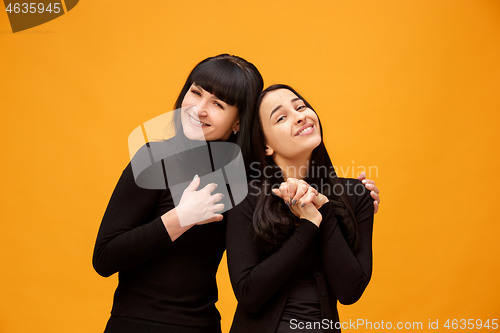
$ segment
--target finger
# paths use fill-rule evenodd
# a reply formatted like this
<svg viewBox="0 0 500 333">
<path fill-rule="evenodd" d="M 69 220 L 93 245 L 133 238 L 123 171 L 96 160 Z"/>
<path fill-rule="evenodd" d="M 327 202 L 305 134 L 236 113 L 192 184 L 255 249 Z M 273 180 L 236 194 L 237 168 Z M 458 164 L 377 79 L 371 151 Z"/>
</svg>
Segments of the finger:
<svg viewBox="0 0 500 333">
<path fill-rule="evenodd" d="M 375 215 L 378 211 L 379 209 L 379 203 L 376 201 L 374 201 L 374 213 Z"/>
<path fill-rule="evenodd" d="M 220 203 L 219 204 L 215 204 L 212 209 L 214 213 L 216 212 L 220 212 L 224 210 L 224 204 Z"/>
<path fill-rule="evenodd" d="M 200 177 L 197 175 L 195 175 L 193 179 L 185 190 L 186 191 L 190 191 L 188 192 L 195 191 L 197 189 L 200 183 Z"/>
<path fill-rule="evenodd" d="M 314 193 L 310 192 L 303 196 L 299 202 L 301 207 L 303 207 L 308 204 L 312 202 L 314 199 L 316 195 Z"/>
<path fill-rule="evenodd" d="M 310 189 L 316 196 L 320 194 L 319 193 L 316 188 L 315 188 L 312 186 L 310 186 Z"/>
<path fill-rule="evenodd" d="M 284 182 L 283 184 L 282 182 L 279 189 L 283 196 L 282 198 L 288 206 L 290 203 L 290 196 L 289 196 L 287 183 Z"/>
<path fill-rule="evenodd" d="M 282 194 L 279 189 L 280 188 L 273 188 L 272 190 L 273 194 L 281 198 L 283 198 Z"/>
<path fill-rule="evenodd" d="M 378 195 L 379 191 L 378 188 L 373 184 L 366 184 L 365 186 L 368 190 L 376 192 Z"/>
<path fill-rule="evenodd" d="M 374 200 L 375 201 L 378 203 L 380 203 L 380 198 L 378 194 L 376 192 L 372 191 L 370 193 L 371 196 Z"/>
<path fill-rule="evenodd" d="M 211 193 L 216 189 L 218 185 L 215 183 L 210 183 L 206 185 L 202 190 L 205 190 L 209 192 L 210 193 Z"/>
<path fill-rule="evenodd" d="M 297 191 L 297 188 L 299 184 L 298 180 L 294 178 L 288 178 L 286 183 L 287 185 L 287 193 L 289 197 L 289 200 L 291 204 L 292 199 L 295 195 Z"/>
<path fill-rule="evenodd" d="M 366 178 L 366 174 L 364 171 L 360 173 L 357 177 L 357 179 L 362 181 L 362 180 Z"/>
<path fill-rule="evenodd" d="M 308 192 L 310 187 L 307 183 L 303 182 L 298 185 L 295 195 L 292 200 L 292 205 L 293 205 L 298 201 Z"/>
<path fill-rule="evenodd" d="M 363 181 L 362 179 L 362 183 L 366 185 L 367 184 L 375 184 L 375 181 L 374 181 L 370 179 L 364 179 Z"/>
<path fill-rule="evenodd" d="M 301 208 L 302 208 L 306 207 L 310 205 L 313 207 L 315 206 L 310 202 L 305 202 L 300 204 Z"/>
<path fill-rule="evenodd" d="M 212 200 L 212 203 L 215 203 L 221 200 L 225 196 L 221 193 L 217 193 L 211 196 Z"/>
<path fill-rule="evenodd" d="M 221 221 L 223 219 L 223 215 L 221 214 L 215 214 L 214 216 L 199 223 L 196 224 L 201 225 L 207 224 L 212 222 Z"/>
<path fill-rule="evenodd" d="M 316 198 L 316 193 L 315 195 L 311 188 L 307 191 L 307 193 L 303 195 L 299 202 L 301 207 L 302 207 L 314 201 L 314 198 Z"/>
</svg>

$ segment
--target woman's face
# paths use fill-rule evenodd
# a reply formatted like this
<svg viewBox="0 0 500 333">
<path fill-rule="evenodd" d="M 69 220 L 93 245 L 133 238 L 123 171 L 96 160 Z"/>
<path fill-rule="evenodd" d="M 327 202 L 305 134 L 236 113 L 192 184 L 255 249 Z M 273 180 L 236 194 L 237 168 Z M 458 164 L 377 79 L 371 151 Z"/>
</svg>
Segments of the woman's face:
<svg viewBox="0 0 500 333">
<path fill-rule="evenodd" d="M 221 140 L 226 141 L 234 130 L 239 131 L 239 115 L 237 107 L 227 104 L 195 83 L 193 83 L 184 97 L 182 103 L 181 120 L 185 136 L 192 140 L 204 140 L 208 141 Z"/>
<path fill-rule="evenodd" d="M 321 142 L 321 136 L 318 117 L 314 111 L 306 106 L 304 102 L 292 92 L 287 89 L 277 89 L 266 94 L 261 103 L 259 111 L 267 148 L 266 149 L 266 155 L 272 155 L 275 160 L 279 159 L 291 160 L 303 157 L 307 153 L 308 158 L 312 152 Z"/>
</svg>

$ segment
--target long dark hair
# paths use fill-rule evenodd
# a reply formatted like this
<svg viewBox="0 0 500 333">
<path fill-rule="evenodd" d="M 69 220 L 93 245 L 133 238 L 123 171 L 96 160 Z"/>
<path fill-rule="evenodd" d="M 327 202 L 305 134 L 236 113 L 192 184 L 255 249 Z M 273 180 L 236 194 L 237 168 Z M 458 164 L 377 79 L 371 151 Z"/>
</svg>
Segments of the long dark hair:
<svg viewBox="0 0 500 333">
<path fill-rule="evenodd" d="M 251 162 L 248 168 L 250 183 L 250 187 L 255 190 L 258 185 L 257 204 L 253 216 L 253 226 L 257 236 L 256 240 L 260 245 L 264 253 L 275 251 L 291 234 L 295 226 L 296 218 L 285 204 L 283 200 L 272 194 L 271 189 L 284 181 L 281 170 L 276 164 L 273 158 L 265 155 L 265 139 L 259 111 L 262 100 L 269 92 L 280 89 L 288 89 L 303 101 L 305 105 L 315 112 L 311 105 L 298 93 L 290 86 L 282 84 L 277 84 L 269 87 L 261 92 L 256 103 L 256 108 L 248 121 L 239 126 L 247 127 L 250 134 L 249 139 L 243 143 L 244 159 Z M 342 186 L 339 182 L 330 158 L 323 142 L 323 134 L 320 121 L 321 143 L 312 152 L 308 170 L 311 170 L 311 166 L 315 166 L 318 172 L 309 172 L 305 181 L 329 198 L 333 204 L 333 208 L 344 236 L 353 251 L 357 251 L 358 241 L 357 224 L 353 210 L 344 191 L 339 194 L 335 190 L 338 186 Z"/>
<path fill-rule="evenodd" d="M 240 124 L 246 122 L 249 113 L 255 109 L 255 105 L 258 95 L 263 88 L 263 79 L 257 68 L 251 63 L 240 57 L 227 54 L 223 54 L 205 59 L 195 66 L 189 75 L 174 105 L 176 112 L 174 116 L 174 124 L 176 136 L 184 137 L 182 126 L 180 119 L 180 110 L 184 97 L 193 83 L 195 83 L 225 102 L 238 108 L 240 120 Z M 244 128 L 240 125 L 240 132 L 236 135 L 232 133 L 228 141 L 237 143 L 241 145 L 242 138 L 247 137 L 248 128 Z"/>
</svg>

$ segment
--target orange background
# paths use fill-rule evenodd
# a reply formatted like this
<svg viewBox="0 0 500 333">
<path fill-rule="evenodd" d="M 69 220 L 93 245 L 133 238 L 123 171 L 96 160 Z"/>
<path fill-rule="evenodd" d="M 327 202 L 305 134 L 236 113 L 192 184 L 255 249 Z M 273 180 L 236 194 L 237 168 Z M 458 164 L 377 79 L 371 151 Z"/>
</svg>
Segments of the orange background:
<svg viewBox="0 0 500 333">
<path fill-rule="evenodd" d="M 117 275 L 104 280 L 93 271 L 91 258 L 98 227 L 113 188 L 129 158 L 127 140 L 129 133 L 143 122 L 170 110 L 191 68 L 203 58 L 225 52 L 239 55 L 253 62 L 264 76 L 265 84 L 289 83 L 305 96 L 318 111 L 326 130 L 326 142 L 332 157 L 341 174 L 352 177 L 364 166 L 375 166 L 370 175 L 382 191 L 381 211 L 375 218 L 374 245 L 374 270 L 372 280 L 361 300 L 352 306 L 339 306 L 341 320 L 364 319 L 374 322 L 422 321 L 425 329 L 428 319 L 488 319 L 500 317 L 499 256 L 500 231 L 498 190 L 500 98 L 500 2 L 496 0 L 262 1 L 183 1 L 110 2 L 85 0 L 64 16 L 25 32 L 11 33 L 6 13 L 0 11 L 0 107 L 2 112 L 1 197 L 1 264 L 0 332 L 102 332 L 109 316 Z M 235 307 L 224 258 L 218 275 L 223 331 L 227 333 Z"/>
</svg>

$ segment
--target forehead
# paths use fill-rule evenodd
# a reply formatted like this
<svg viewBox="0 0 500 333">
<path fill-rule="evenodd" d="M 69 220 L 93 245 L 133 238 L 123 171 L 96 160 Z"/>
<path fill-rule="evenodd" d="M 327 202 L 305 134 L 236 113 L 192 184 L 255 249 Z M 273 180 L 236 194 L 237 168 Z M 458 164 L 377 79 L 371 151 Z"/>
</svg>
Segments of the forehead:
<svg viewBox="0 0 500 333">
<path fill-rule="evenodd" d="M 195 82 L 194 81 L 191 85 L 192 88 L 193 86 L 206 92 L 211 94 L 213 94 L 209 92 L 209 91 L 199 84 L 198 84 Z"/>
<path fill-rule="evenodd" d="M 266 94 L 262 101 L 260 109 L 262 113 L 263 112 L 268 114 L 276 107 L 280 105 L 284 106 L 288 104 L 291 104 L 293 99 L 298 97 L 291 91 L 287 89 L 277 89 Z"/>
</svg>

